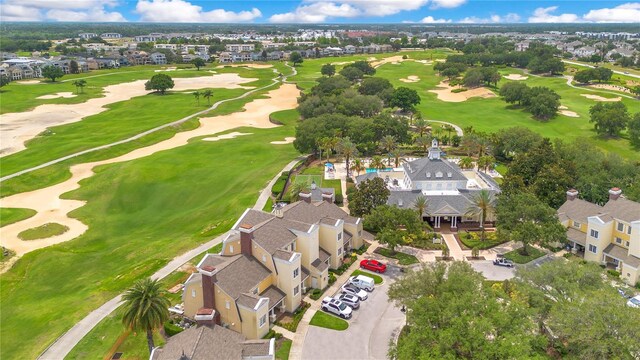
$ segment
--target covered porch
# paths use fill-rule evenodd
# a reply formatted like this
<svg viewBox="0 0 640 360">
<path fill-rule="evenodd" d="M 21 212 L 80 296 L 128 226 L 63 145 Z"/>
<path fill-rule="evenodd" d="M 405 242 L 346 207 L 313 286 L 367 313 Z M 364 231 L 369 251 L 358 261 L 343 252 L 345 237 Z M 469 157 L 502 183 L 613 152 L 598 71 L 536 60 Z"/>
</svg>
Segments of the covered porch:
<svg viewBox="0 0 640 360">
<path fill-rule="evenodd" d="M 272 285 L 265 290 L 260 296 L 263 297 L 267 297 L 269 300 L 269 308 L 268 312 L 270 320 L 270 323 L 274 324 L 273 323 L 281 318 L 285 313 L 285 306 L 284 301 L 286 294 L 276 287 Z"/>
<path fill-rule="evenodd" d="M 585 250 L 586 246 L 586 234 L 581 232 L 577 229 L 569 228 L 567 231 L 567 239 L 571 247 L 571 252 L 579 256 L 584 257 Z"/>
</svg>

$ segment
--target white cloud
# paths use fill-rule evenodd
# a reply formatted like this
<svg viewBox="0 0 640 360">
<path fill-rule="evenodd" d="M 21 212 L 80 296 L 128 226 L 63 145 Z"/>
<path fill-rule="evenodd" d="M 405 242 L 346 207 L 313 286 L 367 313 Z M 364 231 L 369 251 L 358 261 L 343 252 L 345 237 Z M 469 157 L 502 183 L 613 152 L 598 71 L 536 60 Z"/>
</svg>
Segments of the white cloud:
<svg viewBox="0 0 640 360">
<path fill-rule="evenodd" d="M 492 15 L 487 18 L 481 18 L 473 16 L 471 17 L 466 17 L 460 20 L 459 23 L 468 24 L 476 24 L 499 23 L 514 23 L 520 21 L 520 16 L 514 13 L 510 13 L 504 16 L 496 15 Z"/>
<path fill-rule="evenodd" d="M 0 21 L 42 21 L 42 14 L 39 9 L 31 7 L 21 5 L 17 5 L 2 3 L 0 3 Z"/>
<path fill-rule="evenodd" d="M 123 22 L 127 21 L 119 12 L 107 12 L 102 7 L 85 11 L 79 11 L 55 9 L 50 10 L 46 13 L 47 19 L 64 22 L 64 21 L 71 22 Z"/>
<path fill-rule="evenodd" d="M 40 21 L 51 20 L 58 21 L 119 22 L 127 20 L 118 12 L 105 11 L 105 7 L 112 7 L 117 5 L 117 0 L 82 0 L 62 1 L 40 0 L 6 0 L 4 4 L 0 4 L 0 19 L 3 21 Z"/>
<path fill-rule="evenodd" d="M 579 22 L 580 18 L 575 14 L 566 13 L 564 14 L 556 15 L 550 14 L 557 10 L 558 6 L 551 6 L 553 7 L 542 8 L 538 8 L 534 10 L 533 16 L 529 17 L 528 22 L 533 23 L 568 23 Z"/>
<path fill-rule="evenodd" d="M 259 9 L 253 8 L 249 11 L 245 11 L 235 12 L 222 9 L 216 9 L 209 11 L 203 11 L 202 7 L 183 0 L 139 0 L 136 6 L 136 12 L 141 15 L 140 20 L 152 22 L 191 22 L 214 23 L 224 23 L 249 22 L 263 16 Z"/>
<path fill-rule="evenodd" d="M 432 3 L 432 8 L 455 8 L 460 6 L 467 2 L 465 1 L 467 0 L 433 0 Z"/>
<path fill-rule="evenodd" d="M 323 3 L 317 2 L 311 4 L 298 6 L 295 11 L 286 13 L 272 15 L 269 19 L 270 22 L 277 23 L 317 23 L 324 22 L 329 16 L 338 16 L 348 18 L 354 17 L 359 15 L 360 11 L 348 4 L 344 4 L 338 5 L 334 3 Z"/>
<path fill-rule="evenodd" d="M 421 22 L 420 23 L 430 24 L 441 23 L 449 23 L 452 21 L 449 19 L 436 19 L 431 16 L 428 16 L 419 21 Z"/>
<path fill-rule="evenodd" d="M 75 0 L 63 1 L 41 0 L 6 0 L 7 3 L 43 9 L 90 9 L 107 6 L 112 7 L 117 5 L 117 0 Z"/>
<path fill-rule="evenodd" d="M 583 20 L 594 22 L 640 22 L 640 3 L 626 3 L 613 8 L 607 8 L 592 10 L 583 16 Z"/>
</svg>

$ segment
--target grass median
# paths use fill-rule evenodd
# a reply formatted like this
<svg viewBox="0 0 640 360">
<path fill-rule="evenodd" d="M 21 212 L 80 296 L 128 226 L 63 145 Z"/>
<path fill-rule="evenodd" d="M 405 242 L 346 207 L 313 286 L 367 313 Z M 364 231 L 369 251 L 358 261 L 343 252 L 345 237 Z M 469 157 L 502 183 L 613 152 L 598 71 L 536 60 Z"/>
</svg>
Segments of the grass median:
<svg viewBox="0 0 640 360">
<path fill-rule="evenodd" d="M 332 315 L 328 314 L 320 310 L 315 313 L 310 322 L 310 325 L 339 331 L 343 331 L 347 329 L 349 325 L 347 321 Z"/>
</svg>

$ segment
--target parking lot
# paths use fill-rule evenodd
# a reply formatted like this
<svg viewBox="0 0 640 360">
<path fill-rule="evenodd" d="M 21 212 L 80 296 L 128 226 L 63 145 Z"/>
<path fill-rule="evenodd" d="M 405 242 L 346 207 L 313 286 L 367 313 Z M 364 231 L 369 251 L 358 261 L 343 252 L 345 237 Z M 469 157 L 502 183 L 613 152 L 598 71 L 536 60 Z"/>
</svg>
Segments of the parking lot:
<svg viewBox="0 0 640 360">
<path fill-rule="evenodd" d="M 515 275 L 515 268 L 512 268 L 494 265 L 492 261 L 488 260 L 482 261 L 471 261 L 470 263 L 473 268 L 477 271 L 481 273 L 488 280 L 497 281 L 501 281 L 513 278 Z"/>
<path fill-rule="evenodd" d="M 383 284 L 376 286 L 374 291 L 370 293 L 368 299 L 360 303 L 360 308 L 354 312 L 349 322 L 349 328 L 344 331 L 337 331 L 314 326 L 310 326 L 303 345 L 302 359 L 325 359 L 329 360 L 350 359 L 387 359 L 387 353 L 389 345 L 389 341 L 395 337 L 405 323 L 405 315 L 394 304 L 389 302 L 387 294 L 388 287 L 400 273 L 397 268 L 389 267 L 386 273 L 380 276 L 384 279 Z"/>
</svg>

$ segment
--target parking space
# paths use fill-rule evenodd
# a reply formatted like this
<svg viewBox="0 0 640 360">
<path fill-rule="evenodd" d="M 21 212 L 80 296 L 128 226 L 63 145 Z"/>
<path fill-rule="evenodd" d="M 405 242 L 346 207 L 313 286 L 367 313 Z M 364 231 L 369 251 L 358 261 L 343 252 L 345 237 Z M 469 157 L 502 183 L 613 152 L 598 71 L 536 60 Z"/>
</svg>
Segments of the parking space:
<svg viewBox="0 0 640 360">
<path fill-rule="evenodd" d="M 488 260 L 483 261 L 471 261 L 470 263 L 473 268 L 477 271 L 481 273 L 488 280 L 497 281 L 501 281 L 513 278 L 515 275 L 515 268 L 512 268 L 494 265 L 492 261 Z"/>
<path fill-rule="evenodd" d="M 369 294 L 367 300 L 361 302 L 359 309 L 355 311 L 349 321 L 349 328 L 344 331 L 336 331 L 318 327 L 310 326 L 305 338 L 302 351 L 302 359 L 325 359 L 329 360 L 350 359 L 387 359 L 389 340 L 395 337 L 405 323 L 405 315 L 394 304 L 389 302 L 387 292 L 390 284 L 401 274 L 397 268 L 389 267 L 386 273 L 380 276 L 384 279 L 383 284 L 376 286 L 374 291 Z"/>
</svg>

